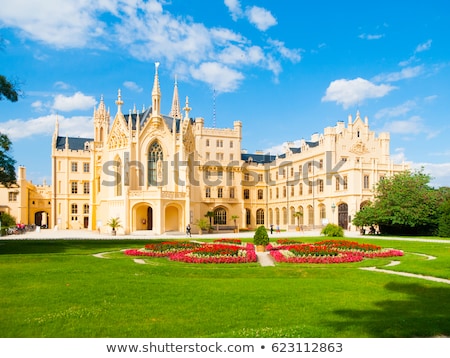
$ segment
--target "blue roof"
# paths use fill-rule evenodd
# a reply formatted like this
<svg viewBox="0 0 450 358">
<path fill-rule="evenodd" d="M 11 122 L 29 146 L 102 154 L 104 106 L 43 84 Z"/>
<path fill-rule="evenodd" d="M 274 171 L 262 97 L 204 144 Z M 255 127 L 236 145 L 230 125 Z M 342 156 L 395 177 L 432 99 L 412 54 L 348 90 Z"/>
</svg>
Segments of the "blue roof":
<svg viewBox="0 0 450 358">
<path fill-rule="evenodd" d="M 264 154 L 241 154 L 241 160 L 247 162 L 251 161 L 258 164 L 262 164 L 269 163 L 273 161 L 277 158 L 276 155 Z"/>
<path fill-rule="evenodd" d="M 68 137 L 66 137 L 58 136 L 56 142 L 56 149 L 65 149 L 66 139 L 67 138 L 68 139 L 69 149 L 72 150 L 84 150 L 85 148 L 85 144 L 86 142 L 90 142 L 94 140 L 93 138 Z"/>
</svg>

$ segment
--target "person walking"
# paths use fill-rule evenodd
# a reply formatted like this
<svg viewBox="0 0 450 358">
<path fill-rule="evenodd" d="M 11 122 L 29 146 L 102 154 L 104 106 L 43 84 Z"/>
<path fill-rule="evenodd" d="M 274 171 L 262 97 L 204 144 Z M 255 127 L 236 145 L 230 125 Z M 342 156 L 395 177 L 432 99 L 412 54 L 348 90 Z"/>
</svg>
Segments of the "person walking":
<svg viewBox="0 0 450 358">
<path fill-rule="evenodd" d="M 270 234 L 273 234 L 273 224 L 271 224 L 270 227 Z"/>
<path fill-rule="evenodd" d="M 191 227 L 189 223 L 186 228 L 186 232 L 187 236 L 191 237 Z"/>
</svg>

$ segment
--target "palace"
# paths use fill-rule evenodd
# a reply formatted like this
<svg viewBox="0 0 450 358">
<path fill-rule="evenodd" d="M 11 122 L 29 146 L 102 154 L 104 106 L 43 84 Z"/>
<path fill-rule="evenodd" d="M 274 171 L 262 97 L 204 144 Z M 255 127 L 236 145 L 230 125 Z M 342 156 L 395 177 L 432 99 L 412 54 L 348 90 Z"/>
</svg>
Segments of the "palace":
<svg viewBox="0 0 450 358">
<path fill-rule="evenodd" d="M 118 234 L 183 232 L 190 223 L 193 233 L 198 232 L 197 222 L 209 213 L 214 230 L 233 230 L 235 223 L 240 228 L 254 228 L 261 225 L 278 227 L 289 231 L 301 226 L 305 229 L 321 227 L 327 223 L 335 223 L 349 230 L 356 230 L 351 225 L 352 216 L 373 198 L 373 186 L 383 177 L 408 169 L 406 165 L 394 164 L 390 157 L 388 133 L 376 134 L 369 129 L 368 118 L 362 119 L 359 114 L 324 130 L 322 134 L 315 134 L 308 140 L 302 140 L 299 146 L 289 143 L 282 155 L 273 155 L 260 152 L 249 154 L 241 149 L 242 135 L 242 122 L 235 121 L 232 128 L 206 128 L 203 118 L 191 118 L 188 97 L 182 110 L 175 81 L 171 110 L 168 115 L 162 114 L 158 67 L 156 63 L 153 87 L 151 95 L 152 106 L 139 112 L 135 109 L 124 114 L 120 90 L 116 101 L 117 109 L 113 122 L 102 97 L 93 115 L 93 138 L 60 137 L 57 120 L 52 141 L 52 185 L 36 186 L 26 181 L 24 167 L 19 168 L 18 187 L 0 189 L 1 210 L 15 216 L 18 222 L 60 229 L 88 229 L 106 233 L 111 231 L 108 222 L 113 218 L 119 218 L 121 225 Z"/>
</svg>

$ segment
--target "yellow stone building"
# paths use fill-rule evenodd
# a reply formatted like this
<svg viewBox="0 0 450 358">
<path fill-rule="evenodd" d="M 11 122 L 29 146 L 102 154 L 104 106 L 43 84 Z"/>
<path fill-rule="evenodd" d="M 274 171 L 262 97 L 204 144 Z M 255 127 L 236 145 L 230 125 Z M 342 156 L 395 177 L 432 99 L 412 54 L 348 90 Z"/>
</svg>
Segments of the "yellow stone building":
<svg viewBox="0 0 450 358">
<path fill-rule="evenodd" d="M 48 213 L 48 225 L 60 229 L 87 229 L 102 232 L 111 232 L 108 222 L 111 218 L 119 218 L 121 223 L 118 233 L 152 233 L 183 232 L 189 223 L 195 233 L 198 229 L 196 222 L 212 212 L 211 222 L 216 230 L 233 230 L 235 219 L 239 228 L 253 228 L 262 225 L 292 230 L 301 225 L 304 229 L 319 228 L 330 222 L 352 230 L 351 221 L 354 214 L 369 200 L 373 199 L 373 186 L 381 177 L 390 176 L 409 167 L 392 163 L 389 148 L 390 138 L 388 133 L 376 134 L 369 129 L 368 117 L 362 119 L 359 114 L 324 130 L 323 134 L 315 134 L 308 140 L 302 140 L 298 147 L 288 143 L 283 154 L 247 153 L 241 149 L 242 135 L 242 122 L 235 121 L 232 128 L 206 128 L 203 118 L 189 118 L 190 109 L 187 96 L 182 110 L 176 81 L 169 115 L 162 115 L 158 67 L 156 63 L 152 94 L 152 106 L 139 112 L 135 109 L 124 114 L 120 90 L 116 101 L 117 109 L 113 122 L 102 98 L 93 115 L 93 138 L 59 137 L 59 126 L 56 122 L 52 145 L 52 188 L 41 193 L 45 198 L 40 209 L 33 210 L 29 200 L 19 211 L 18 219 L 27 218 L 28 223 L 36 222 L 38 211 Z M 8 206 L 7 210 L 14 214 L 16 209 Z M 22 184 L 19 192 L 27 186 Z"/>
</svg>

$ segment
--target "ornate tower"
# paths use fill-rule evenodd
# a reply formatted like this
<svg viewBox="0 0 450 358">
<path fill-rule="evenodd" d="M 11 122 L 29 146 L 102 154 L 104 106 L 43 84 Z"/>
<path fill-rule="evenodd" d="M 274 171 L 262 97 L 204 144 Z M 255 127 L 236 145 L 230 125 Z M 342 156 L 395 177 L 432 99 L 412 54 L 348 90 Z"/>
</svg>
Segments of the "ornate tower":
<svg viewBox="0 0 450 358">
<path fill-rule="evenodd" d="M 152 125 L 156 127 L 160 125 L 162 121 L 161 112 L 161 94 L 159 81 L 158 72 L 159 62 L 155 62 L 155 71 L 154 82 L 152 92 L 152 111 L 151 118 L 150 120 Z"/>
<path fill-rule="evenodd" d="M 98 108 L 94 110 L 94 141 L 99 142 L 105 142 L 109 131 L 110 113 L 106 110 L 104 102 L 103 95 L 102 96 Z"/>
</svg>

